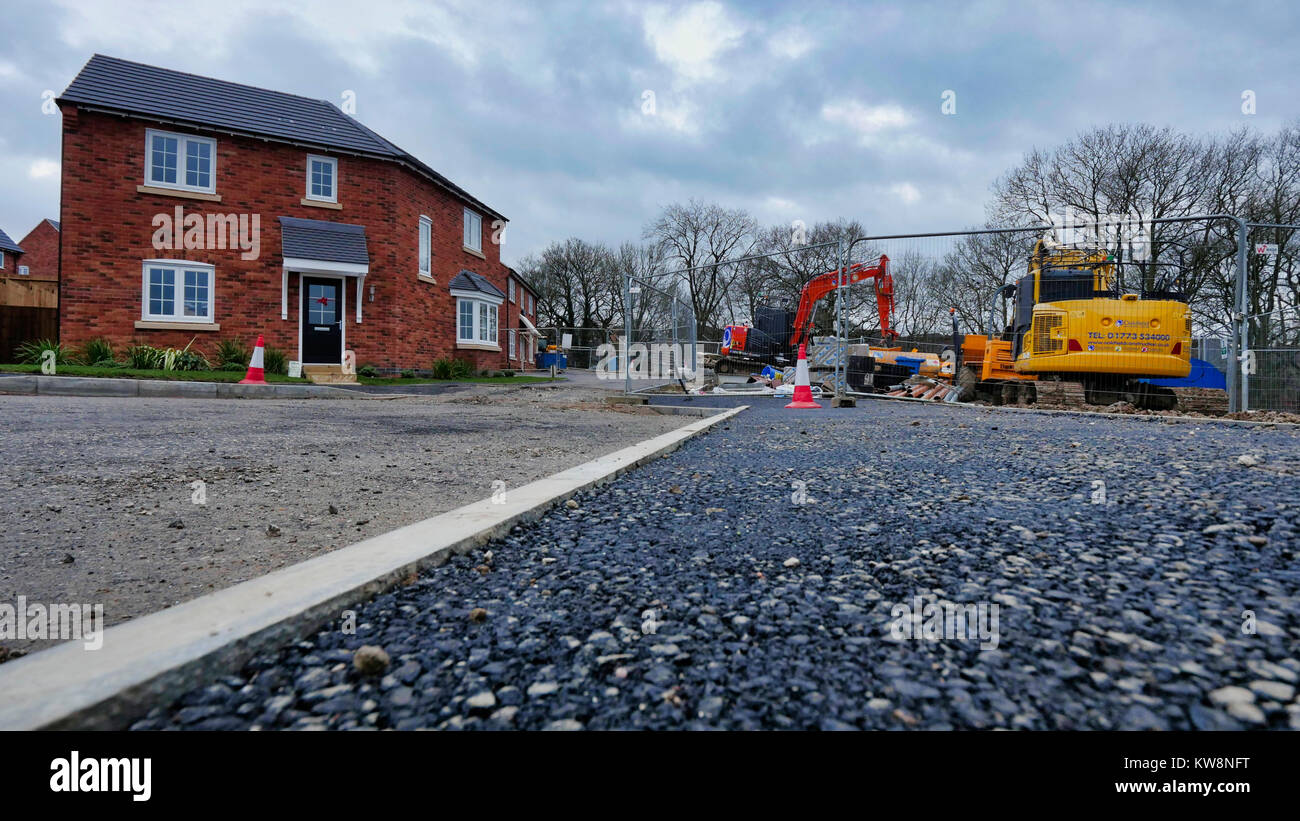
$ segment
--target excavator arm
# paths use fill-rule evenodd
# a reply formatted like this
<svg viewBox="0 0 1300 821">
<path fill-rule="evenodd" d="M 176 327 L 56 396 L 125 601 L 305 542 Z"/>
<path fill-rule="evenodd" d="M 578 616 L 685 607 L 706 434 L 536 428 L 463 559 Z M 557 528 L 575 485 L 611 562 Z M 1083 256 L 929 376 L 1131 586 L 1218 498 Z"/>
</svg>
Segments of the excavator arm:
<svg viewBox="0 0 1300 821">
<path fill-rule="evenodd" d="M 876 279 L 876 295 L 881 333 L 887 342 L 900 336 L 891 326 L 894 303 L 894 292 L 892 276 L 888 272 L 889 258 L 883 254 L 875 264 L 856 263 L 845 269 L 833 270 L 817 276 L 807 282 L 802 289 L 790 343 L 792 349 L 796 349 L 808 336 L 816 303 L 838 288 L 842 277 L 845 287 L 866 279 Z"/>
</svg>

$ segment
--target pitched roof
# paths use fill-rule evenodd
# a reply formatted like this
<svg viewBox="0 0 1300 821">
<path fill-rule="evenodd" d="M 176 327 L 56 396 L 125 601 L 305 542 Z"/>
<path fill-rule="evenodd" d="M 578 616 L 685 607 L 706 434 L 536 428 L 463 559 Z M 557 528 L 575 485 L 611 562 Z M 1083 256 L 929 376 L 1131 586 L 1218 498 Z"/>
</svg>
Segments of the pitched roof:
<svg viewBox="0 0 1300 821">
<path fill-rule="evenodd" d="M 61 227 L 59 222 L 55 220 L 47 218 L 45 221 L 51 224 L 54 229 L 61 232 Z"/>
<path fill-rule="evenodd" d="M 369 261 L 366 235 L 364 226 L 281 216 L 282 253 L 285 258 L 289 258 L 368 265 Z"/>
<path fill-rule="evenodd" d="M 483 276 L 468 270 L 462 270 L 451 281 L 449 285 L 450 290 L 476 291 L 499 298 L 504 299 L 506 295 Z"/>
<path fill-rule="evenodd" d="M 409 166 L 463 200 L 495 218 L 505 218 L 430 167 L 338 109 L 329 102 L 156 67 L 96 54 L 88 62 L 57 101 L 236 133 L 270 137 L 289 142 L 391 160 Z"/>
<path fill-rule="evenodd" d="M 512 277 L 522 286 L 535 295 L 538 290 L 514 269 L 507 266 L 507 269 Z"/>
<path fill-rule="evenodd" d="M 0 230 L 0 250 L 9 251 L 15 253 L 24 253 L 23 249 L 16 244 L 1 228 Z"/>
</svg>

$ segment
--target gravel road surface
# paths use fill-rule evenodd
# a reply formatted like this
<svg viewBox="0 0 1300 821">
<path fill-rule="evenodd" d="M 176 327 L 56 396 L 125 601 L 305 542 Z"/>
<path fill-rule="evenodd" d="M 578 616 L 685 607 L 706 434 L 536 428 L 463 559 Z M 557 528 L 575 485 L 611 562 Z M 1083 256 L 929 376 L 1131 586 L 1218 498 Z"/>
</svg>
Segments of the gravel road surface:
<svg viewBox="0 0 1300 821">
<path fill-rule="evenodd" d="M 103 603 L 108 625 L 154 611 L 488 496 L 496 479 L 517 486 L 694 421 L 677 417 L 609 411 L 595 401 L 600 395 L 563 386 L 541 389 L 484 385 L 420 399 L 266 401 L 0 396 L 0 534 L 0 601 Z M 3 641 L 8 650 L 35 649 L 49 642 Z"/>
<path fill-rule="evenodd" d="M 1293 426 L 1255 427 L 866 402 L 856 409 L 792 412 L 761 399 L 755 408 L 680 449 L 490 544 L 358 608 L 355 635 L 331 628 L 291 647 L 252 660 L 239 674 L 210 683 L 136 724 L 137 728 L 591 728 L 845 728 L 1203 729 L 1300 727 L 1300 571 L 1296 564 L 1300 435 Z M 944 624 L 911 638 L 900 629 L 917 598 L 923 604 L 962 604 L 985 632 Z M 352 654 L 363 645 L 381 646 L 391 661 L 383 673 L 361 675 Z"/>
</svg>

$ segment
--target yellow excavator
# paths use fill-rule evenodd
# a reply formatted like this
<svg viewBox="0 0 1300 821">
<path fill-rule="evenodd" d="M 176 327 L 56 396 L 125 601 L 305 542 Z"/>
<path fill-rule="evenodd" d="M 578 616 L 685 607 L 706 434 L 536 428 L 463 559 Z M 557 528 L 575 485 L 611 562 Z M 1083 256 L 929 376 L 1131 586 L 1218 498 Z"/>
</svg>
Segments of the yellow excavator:
<svg viewBox="0 0 1300 821">
<path fill-rule="evenodd" d="M 1027 404 L 1064 409 L 1126 401 L 1139 408 L 1161 410 L 1176 408 L 1214 413 L 1227 411 L 1225 391 L 1194 387 L 1171 387 L 1154 384 L 1152 380 L 1179 380 L 1191 372 L 1191 321 L 1188 303 L 1180 288 L 1180 272 L 1152 262 L 1120 262 L 1106 249 L 1059 245 L 1046 236 L 1035 244 L 1026 275 L 997 292 L 1002 299 L 1014 299 L 1011 323 L 997 336 L 969 334 L 953 340 L 961 358 L 957 370 L 958 401 L 985 400 L 995 404 Z M 1121 292 L 1119 272 L 1122 266 L 1134 267 L 1142 283 L 1141 293 Z M 994 325 L 995 303 L 990 309 L 990 330 Z"/>
</svg>

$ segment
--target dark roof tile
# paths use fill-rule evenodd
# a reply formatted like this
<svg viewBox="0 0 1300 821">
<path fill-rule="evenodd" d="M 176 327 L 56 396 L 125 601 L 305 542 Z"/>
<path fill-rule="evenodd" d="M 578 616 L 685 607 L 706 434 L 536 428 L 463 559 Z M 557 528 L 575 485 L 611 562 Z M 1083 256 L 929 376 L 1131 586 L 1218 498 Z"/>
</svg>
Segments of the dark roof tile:
<svg viewBox="0 0 1300 821">
<path fill-rule="evenodd" d="M 23 249 L 15 242 L 2 230 L 0 230 L 0 250 L 9 251 L 15 253 L 24 253 Z"/>
<path fill-rule="evenodd" d="M 467 270 L 462 270 L 457 276 L 452 279 L 449 285 L 450 290 L 476 291 L 499 298 L 504 299 L 506 295 L 488 280 L 484 277 L 474 272 Z"/>
<path fill-rule="evenodd" d="M 280 216 L 283 257 L 365 265 L 369 264 L 367 241 L 364 226 Z"/>
<path fill-rule="evenodd" d="M 210 78 L 95 54 L 58 100 L 215 129 L 262 136 L 393 160 L 407 165 L 476 208 L 495 218 L 506 218 L 413 156 L 346 114 L 329 102 Z"/>
</svg>

